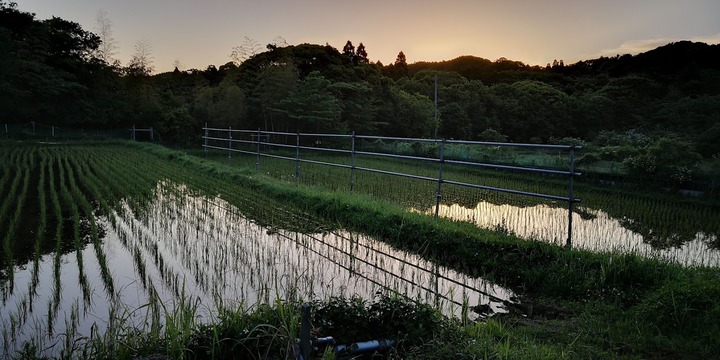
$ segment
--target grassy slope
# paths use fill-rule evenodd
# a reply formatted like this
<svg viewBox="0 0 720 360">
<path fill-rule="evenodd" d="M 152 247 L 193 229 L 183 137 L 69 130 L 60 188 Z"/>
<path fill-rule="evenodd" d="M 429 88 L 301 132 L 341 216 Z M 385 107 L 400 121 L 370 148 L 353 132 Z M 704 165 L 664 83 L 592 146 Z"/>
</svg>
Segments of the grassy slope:
<svg viewBox="0 0 720 360">
<path fill-rule="evenodd" d="M 343 193 L 333 193 L 289 185 L 173 151 L 150 145 L 138 144 L 138 148 L 215 178 L 219 181 L 230 181 L 281 202 L 285 202 L 324 219 L 329 223 L 373 235 L 399 248 L 416 252 L 467 273 L 488 278 L 523 295 L 523 304 L 517 316 L 512 315 L 498 320 L 502 335 L 498 345 L 505 341 L 518 347 L 514 351 L 520 356 L 534 353 L 533 347 L 551 348 L 553 354 L 574 357 L 620 356 L 661 357 L 681 357 L 712 356 L 720 351 L 720 325 L 715 320 L 720 318 L 720 272 L 716 269 L 690 269 L 627 255 L 607 255 L 560 248 L 542 243 L 530 242 L 479 229 L 469 224 L 433 219 L 424 215 L 409 213 L 398 207 L 361 196 Z"/>
</svg>

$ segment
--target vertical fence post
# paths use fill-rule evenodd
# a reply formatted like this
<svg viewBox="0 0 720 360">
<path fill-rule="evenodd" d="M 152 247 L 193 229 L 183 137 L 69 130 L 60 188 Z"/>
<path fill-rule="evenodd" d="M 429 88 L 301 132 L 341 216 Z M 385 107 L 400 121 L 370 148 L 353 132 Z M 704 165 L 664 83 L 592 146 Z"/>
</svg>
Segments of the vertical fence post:
<svg viewBox="0 0 720 360">
<path fill-rule="evenodd" d="M 440 301 L 439 284 L 439 280 L 440 276 L 439 271 L 439 266 L 437 262 L 433 262 L 433 274 L 435 278 L 434 286 L 435 298 L 435 307 L 436 309 L 440 309 Z"/>
<path fill-rule="evenodd" d="M 51 127 L 51 130 L 52 138 L 55 138 L 55 128 L 53 124 Z"/>
<path fill-rule="evenodd" d="M 208 134 L 209 136 L 207 122 L 205 122 L 204 131 L 204 149 L 205 159 L 207 159 L 208 155 Z"/>
<path fill-rule="evenodd" d="M 257 137 L 257 143 L 256 162 L 256 171 L 259 171 L 259 167 L 260 149 L 260 137 L 261 133 L 260 128 L 258 128 Z"/>
<path fill-rule="evenodd" d="M 296 130 L 296 157 L 295 161 L 296 161 L 295 175 L 296 183 L 299 181 L 300 173 L 299 151 L 300 143 L 300 137 L 299 130 L 300 129 Z"/>
<path fill-rule="evenodd" d="M 355 174 L 355 145 L 356 135 L 354 131 L 352 132 L 351 141 L 351 164 L 350 185 L 350 192 L 354 192 Z"/>
<path fill-rule="evenodd" d="M 299 342 L 301 354 L 301 359 L 310 359 L 312 355 L 311 330 L 311 305 L 307 304 L 302 304 L 301 309 L 300 340 Z"/>
<path fill-rule="evenodd" d="M 568 236 L 566 244 L 567 249 L 572 247 L 572 222 L 573 214 L 574 194 L 573 190 L 574 182 L 574 153 L 575 147 L 573 144 L 570 149 L 569 160 L 569 173 L 570 171 L 569 180 L 569 190 L 568 213 Z"/>
<path fill-rule="evenodd" d="M 231 165 L 231 161 L 232 143 L 232 128 L 231 125 L 228 129 L 228 165 Z"/>
<path fill-rule="evenodd" d="M 442 194 L 443 173 L 444 155 L 444 151 L 446 140 L 447 139 L 443 139 L 441 143 L 440 154 L 440 163 L 439 168 L 438 185 L 436 198 L 435 217 L 437 218 L 439 215 L 439 208 L 441 200 Z"/>
<path fill-rule="evenodd" d="M 154 139 L 154 131 L 153 127 L 150 127 L 150 138 L 152 142 Z"/>
<path fill-rule="evenodd" d="M 9 137 L 8 125 L 6 122 L 5 125 L 6 138 Z"/>
<path fill-rule="evenodd" d="M 132 125 L 131 140 L 135 141 L 136 137 L 135 136 L 135 126 L 134 124 Z"/>
</svg>

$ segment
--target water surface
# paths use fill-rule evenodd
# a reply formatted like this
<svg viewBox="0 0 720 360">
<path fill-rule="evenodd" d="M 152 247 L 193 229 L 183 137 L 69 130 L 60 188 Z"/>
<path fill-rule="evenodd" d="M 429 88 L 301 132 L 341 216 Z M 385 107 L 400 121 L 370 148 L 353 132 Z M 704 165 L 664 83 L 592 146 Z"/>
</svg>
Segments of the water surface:
<svg viewBox="0 0 720 360">
<path fill-rule="evenodd" d="M 405 252 L 398 251 L 369 237 L 344 231 L 306 234 L 259 225 L 224 200 L 197 195 L 186 187 L 169 182 L 162 182 L 156 187 L 152 201 L 137 202 L 127 201 L 110 216 L 96 219 L 104 235 L 99 252 L 90 244 L 57 257 L 52 253 L 41 256 L 38 262 L 37 284 L 33 284 L 33 263 L 14 267 L 12 290 L 5 292 L 0 309 L 2 340 L 1 354 L 11 354 L 25 341 L 33 341 L 44 354 L 56 355 L 62 349 L 71 348 L 73 340 L 104 332 L 112 324 L 143 328 L 155 307 L 147 304 L 158 303 L 170 310 L 180 302 L 199 305 L 197 313 L 202 321 L 210 321 L 219 307 L 250 308 L 259 303 L 274 303 L 277 299 L 302 301 L 328 298 L 332 296 L 359 296 L 371 300 L 379 292 L 395 292 L 438 307 L 447 314 L 477 318 L 478 314 L 463 312 L 478 305 L 489 305 L 496 312 L 504 311 L 502 303 L 511 300 L 512 292 L 480 279 L 468 277 Z M 103 266 L 110 271 L 103 276 Z"/>
</svg>

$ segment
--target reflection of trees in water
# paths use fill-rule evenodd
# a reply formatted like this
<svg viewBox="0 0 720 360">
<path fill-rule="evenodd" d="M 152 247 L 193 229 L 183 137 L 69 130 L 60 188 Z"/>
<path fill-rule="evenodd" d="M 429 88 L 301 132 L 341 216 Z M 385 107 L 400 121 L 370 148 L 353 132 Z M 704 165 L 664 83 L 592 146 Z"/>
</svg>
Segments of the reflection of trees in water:
<svg viewBox="0 0 720 360">
<path fill-rule="evenodd" d="M 658 199 L 645 195 L 616 194 L 606 190 L 600 191 L 576 190 L 576 195 L 583 199 L 574 208 L 574 213 L 584 220 L 591 220 L 597 218 L 596 211 L 601 211 L 620 223 L 623 227 L 642 236 L 645 243 L 657 249 L 665 249 L 681 246 L 696 239 L 699 233 L 705 234 L 706 241 L 711 248 L 720 250 L 720 241 L 717 237 L 720 233 L 720 214 L 711 206 L 689 202 L 675 202 L 662 198 Z M 486 202 L 495 205 L 508 205 L 519 208 L 528 208 L 540 205 L 548 206 L 552 208 L 567 208 L 567 202 L 549 201 L 537 198 L 491 192 L 484 190 L 479 190 L 472 193 L 466 190 L 459 191 L 449 188 L 443 199 L 443 204 L 457 204 L 470 209 L 475 208 L 479 202 Z"/>
<path fill-rule="evenodd" d="M 76 251 L 74 239 L 74 218 L 70 213 L 62 219 L 62 233 L 60 246 L 56 248 L 55 233 L 58 223 L 57 219 L 51 216 L 47 216 L 47 225 L 42 235 L 45 240 L 39 243 L 39 257 L 43 257 L 44 255 L 53 254 L 59 249 L 61 256 Z M 35 240 L 38 236 L 37 231 L 37 225 L 38 219 L 32 219 L 24 218 L 22 223 L 18 228 L 15 235 L 15 241 L 11 241 L 13 260 L 12 266 L 23 267 L 32 262 L 36 255 Z M 92 243 L 92 237 L 90 219 L 86 216 L 81 214 L 79 220 L 79 230 L 80 242 L 82 247 Z M 0 281 L 7 281 L 7 268 L 6 259 L 4 256 L 0 258 Z M 97 224 L 98 237 L 101 239 L 105 237 L 106 230 L 101 224 Z"/>
<path fill-rule="evenodd" d="M 655 249 L 663 250 L 673 248 L 680 248 L 686 243 L 695 240 L 698 232 L 693 228 L 680 228 L 676 227 L 671 230 L 666 227 L 662 227 L 646 224 L 640 221 L 626 217 L 618 218 L 619 223 L 625 228 L 633 232 L 642 236 L 643 242 L 651 246 Z M 717 236 L 714 241 L 708 241 L 708 246 L 714 249 L 720 249 L 720 245 L 717 241 Z M 708 240 L 713 236 L 707 236 Z"/>
</svg>

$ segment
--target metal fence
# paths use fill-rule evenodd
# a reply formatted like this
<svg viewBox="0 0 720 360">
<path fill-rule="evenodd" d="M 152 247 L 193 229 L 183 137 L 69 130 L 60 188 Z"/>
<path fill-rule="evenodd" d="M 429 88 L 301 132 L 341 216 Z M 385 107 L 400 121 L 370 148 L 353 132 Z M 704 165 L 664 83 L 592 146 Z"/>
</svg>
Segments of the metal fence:
<svg viewBox="0 0 720 360">
<path fill-rule="evenodd" d="M 118 139 L 145 140 L 154 141 L 158 139 L 158 134 L 152 127 L 146 128 L 138 128 L 134 125 L 130 128 L 117 128 L 113 129 L 101 128 L 91 128 L 65 127 L 50 125 L 33 121 L 24 123 L 5 123 L 1 125 L 0 132 L 5 138 L 9 139 L 38 138 L 52 140 L 98 139 Z"/>
<path fill-rule="evenodd" d="M 295 161 L 295 177 L 300 178 L 300 163 L 307 163 L 348 169 L 350 191 L 354 191 L 356 171 L 361 171 L 433 182 L 437 183 L 435 206 L 435 216 L 438 216 L 443 190 L 445 184 L 566 202 L 568 210 L 568 221 L 566 247 L 572 247 L 572 221 L 573 205 L 581 200 L 574 197 L 574 177 L 582 175 L 575 171 L 575 151 L 582 147 L 573 145 L 548 145 L 433 139 L 371 136 L 352 134 L 333 134 L 276 132 L 272 131 L 212 128 L 204 126 L 203 145 L 206 157 L 209 149 L 226 151 L 229 162 L 234 152 L 254 155 L 256 170 L 260 170 L 260 158 L 265 157 Z M 443 177 L 443 169 L 446 164 L 493 169 L 564 176 L 568 178 L 567 196 L 561 196 L 523 191 L 450 180 Z M 446 146 L 450 144 L 539 149 L 550 149 L 568 153 L 567 170 L 562 170 L 533 167 L 507 165 L 451 159 L 445 156 Z M 429 162 L 437 164 L 438 177 L 431 177 L 365 167 L 356 166 L 356 157 L 361 155 L 397 159 L 408 161 L 416 161 Z M 358 141 L 376 141 L 394 141 L 435 144 L 439 147 L 437 156 L 417 156 L 357 150 Z M 308 150 L 339 154 L 347 154 L 350 158 L 350 165 L 309 159 L 301 157 L 301 150 Z M 270 153 L 273 148 L 284 149 L 288 152 L 294 150 L 294 156 Z M 323 139 L 332 139 L 331 146 L 323 146 Z M 245 145 L 244 150 L 238 145 Z M 309 142 L 314 146 L 306 146 Z"/>
</svg>

